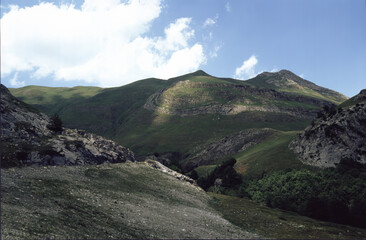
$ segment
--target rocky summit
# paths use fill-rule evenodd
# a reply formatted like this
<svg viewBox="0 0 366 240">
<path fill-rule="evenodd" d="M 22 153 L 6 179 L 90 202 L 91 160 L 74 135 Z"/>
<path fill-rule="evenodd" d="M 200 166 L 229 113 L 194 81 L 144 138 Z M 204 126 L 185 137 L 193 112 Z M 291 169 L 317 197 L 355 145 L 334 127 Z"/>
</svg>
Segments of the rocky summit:
<svg viewBox="0 0 366 240">
<path fill-rule="evenodd" d="M 314 120 L 312 124 L 290 144 L 290 148 L 297 154 L 303 163 L 319 167 L 333 167 L 343 159 L 351 159 L 362 163 L 366 163 L 366 90 L 362 90 L 359 94 L 340 105 L 340 108 L 327 108 L 322 112 L 318 114 L 318 118 Z"/>
<path fill-rule="evenodd" d="M 70 165 L 99 164 L 106 162 L 116 163 L 135 160 L 134 154 L 130 150 L 102 137 L 79 130 L 63 128 L 60 132 L 56 132 L 49 129 L 51 121 L 49 117 L 14 97 L 5 86 L 1 85 L 1 146 L 2 152 L 1 159 L 3 167 L 7 167 L 27 165 L 37 166 L 52 165 Z"/>
</svg>

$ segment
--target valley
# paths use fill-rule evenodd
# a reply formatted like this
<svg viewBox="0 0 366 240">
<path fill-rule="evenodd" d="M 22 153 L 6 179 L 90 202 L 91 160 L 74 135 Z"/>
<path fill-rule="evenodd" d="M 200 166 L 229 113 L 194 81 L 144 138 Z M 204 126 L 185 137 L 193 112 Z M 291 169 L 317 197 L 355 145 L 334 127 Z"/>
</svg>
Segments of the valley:
<svg viewBox="0 0 366 240">
<path fill-rule="evenodd" d="M 347 100 L 344 95 L 316 85 L 286 70 L 273 73 L 263 73 L 246 81 L 215 77 L 200 71 L 165 80 L 152 78 L 138 81 L 121 87 L 109 88 L 86 87 L 58 88 L 31 86 L 8 90 L 2 86 L 2 164 L 6 168 L 1 170 L 2 184 L 2 233 L 10 239 L 55 237 L 61 238 L 257 238 L 366 238 L 366 229 L 321 221 L 303 216 L 311 214 L 297 205 L 289 212 L 276 208 L 283 208 L 280 201 L 290 201 L 293 193 L 285 189 L 281 200 L 273 199 L 271 189 L 264 188 L 267 180 L 274 186 L 284 179 L 278 176 L 308 176 L 321 179 L 325 187 L 335 177 L 350 175 L 357 186 L 351 190 L 348 184 L 343 188 L 351 193 L 345 204 L 350 218 L 355 214 L 354 209 L 363 209 L 363 197 L 354 198 L 354 190 L 363 189 L 361 180 L 365 175 L 361 166 L 356 174 L 348 169 L 352 162 L 326 174 L 316 159 L 311 157 L 318 164 L 312 164 L 303 150 L 317 153 L 317 143 L 332 144 L 323 131 L 325 125 L 342 123 L 353 131 L 352 139 L 358 143 L 356 161 L 363 166 L 365 151 L 363 151 L 364 129 L 356 126 L 363 126 L 365 101 L 363 93 Z M 58 132 L 50 129 L 54 116 L 59 116 L 65 126 Z M 327 194 L 318 201 L 330 204 Z M 313 199 L 304 199 L 306 207 L 311 206 Z M 306 189 L 300 177 L 298 189 Z M 343 149 L 353 149 L 349 140 Z M 336 164 L 344 160 L 337 154 Z M 338 113 L 329 114 L 330 108 Z M 336 205 L 329 205 L 329 212 Z M 332 215 L 328 221 L 338 218 Z M 319 159 L 325 155 L 320 152 Z"/>
</svg>

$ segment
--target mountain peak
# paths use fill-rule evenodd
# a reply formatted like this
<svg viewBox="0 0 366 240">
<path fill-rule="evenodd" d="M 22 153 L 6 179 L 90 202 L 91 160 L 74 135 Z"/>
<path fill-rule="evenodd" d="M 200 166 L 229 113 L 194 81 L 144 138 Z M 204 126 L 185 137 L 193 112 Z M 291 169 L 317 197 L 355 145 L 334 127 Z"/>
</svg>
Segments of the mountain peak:
<svg viewBox="0 0 366 240">
<path fill-rule="evenodd" d="M 192 73 L 191 74 L 195 76 L 211 76 L 202 70 L 198 70 Z"/>
<path fill-rule="evenodd" d="M 284 69 L 281 70 L 276 72 L 264 72 L 259 74 L 258 76 L 274 76 L 278 75 L 283 77 L 292 78 L 297 77 L 295 78 L 299 78 L 303 79 L 292 72 L 288 70 Z"/>
<path fill-rule="evenodd" d="M 264 72 L 260 74 L 253 78 L 246 81 L 250 85 L 258 87 L 267 88 L 282 92 L 292 92 L 296 94 L 315 97 L 316 98 L 323 99 L 334 103 L 339 104 L 346 100 L 347 97 L 339 93 L 326 88 L 321 87 L 313 83 L 298 76 L 289 70 L 284 69 L 277 72 Z"/>
</svg>

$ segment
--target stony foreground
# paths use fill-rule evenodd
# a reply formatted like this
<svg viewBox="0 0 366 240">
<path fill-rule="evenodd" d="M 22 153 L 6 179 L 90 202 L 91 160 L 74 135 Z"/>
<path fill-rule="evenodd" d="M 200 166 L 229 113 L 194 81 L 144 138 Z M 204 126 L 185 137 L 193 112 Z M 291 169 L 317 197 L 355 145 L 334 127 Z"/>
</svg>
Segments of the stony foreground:
<svg viewBox="0 0 366 240">
<path fill-rule="evenodd" d="M 2 239 L 43 239 L 47 237 L 59 239 L 71 238 L 76 239 L 102 239 L 141 238 L 253 238 L 257 236 L 244 231 L 225 220 L 209 205 L 211 199 L 203 190 L 188 182 L 177 178 L 154 168 L 145 163 L 128 163 L 85 166 L 52 166 L 36 168 L 31 167 L 2 169 L 1 173 L 2 203 L 1 207 L 2 229 Z"/>
</svg>

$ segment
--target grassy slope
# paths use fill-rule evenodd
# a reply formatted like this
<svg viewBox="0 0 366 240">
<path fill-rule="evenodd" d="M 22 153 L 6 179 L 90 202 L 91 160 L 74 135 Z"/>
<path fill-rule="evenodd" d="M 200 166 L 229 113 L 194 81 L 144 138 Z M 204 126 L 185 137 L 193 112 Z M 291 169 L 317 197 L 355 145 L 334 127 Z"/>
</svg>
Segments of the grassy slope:
<svg viewBox="0 0 366 240">
<path fill-rule="evenodd" d="M 239 153 L 233 156 L 237 159 L 237 163 L 235 166 L 236 171 L 244 175 L 255 177 L 255 178 L 260 177 L 264 173 L 269 173 L 273 171 L 290 168 L 293 169 L 297 169 L 305 167 L 297 158 L 293 152 L 288 148 L 288 145 L 298 132 L 296 131 L 291 131 L 285 132 L 281 130 L 262 142 L 243 152 Z"/>
<path fill-rule="evenodd" d="M 138 154 L 142 154 L 154 152 L 177 151 L 186 153 L 198 145 L 207 143 L 208 141 L 217 140 L 229 134 L 248 128 L 258 128 L 269 127 L 280 130 L 291 130 L 295 129 L 300 130 L 306 127 L 311 122 L 308 120 L 300 120 L 286 115 L 260 112 L 252 112 L 251 114 L 243 113 L 232 116 L 224 116 L 216 114 L 199 115 L 186 117 L 174 116 L 153 113 L 143 109 L 131 117 L 134 121 L 128 121 L 123 129 L 119 133 L 117 137 L 117 141 L 129 147 Z"/>
<path fill-rule="evenodd" d="M 250 178 L 260 178 L 264 173 L 268 174 L 274 171 L 288 169 L 310 168 L 310 167 L 301 163 L 292 151 L 288 148 L 288 144 L 296 135 L 299 131 L 276 131 L 275 133 L 256 145 L 236 154 L 232 155 L 237 161 L 234 169 L 239 173 Z M 213 170 L 218 165 L 214 164 L 212 165 L 199 166 L 199 167 L 195 169 L 199 176 L 205 176 Z"/>
<path fill-rule="evenodd" d="M 236 225 L 250 231 L 256 232 L 261 235 L 270 238 L 293 239 L 366 239 L 366 230 L 358 228 L 342 225 L 319 221 L 290 212 L 266 207 L 247 199 L 240 198 L 211 193 L 208 194 L 214 198 L 212 205 L 216 210 L 222 213 L 223 217 L 227 219 Z"/>
<path fill-rule="evenodd" d="M 169 84 L 167 81 L 156 79 L 145 79 L 122 87 L 105 89 L 99 94 L 85 101 L 63 110 L 60 114 L 62 118 L 70 127 L 83 129 L 105 136 L 116 139 L 116 135 L 119 130 L 120 129 L 125 127 L 127 122 L 134 116 L 136 111 L 140 110 L 150 95 Z M 136 128 L 136 123 L 132 125 Z"/>
<path fill-rule="evenodd" d="M 223 137 L 229 134 L 248 128 L 257 128 L 268 127 L 283 131 L 296 130 L 301 130 L 309 124 L 309 120 L 300 120 L 287 115 L 261 112 L 242 113 L 237 115 L 223 116 L 212 114 L 182 117 L 167 115 L 146 110 L 143 106 L 149 96 L 158 90 L 180 81 L 189 79 L 193 82 L 212 83 L 248 84 L 242 81 L 226 78 L 215 78 L 201 72 L 197 72 L 168 80 L 148 79 L 135 82 L 122 87 L 105 89 L 84 87 L 68 88 L 49 88 L 32 86 L 10 90 L 14 95 L 50 114 L 58 112 L 67 127 L 83 129 L 115 140 L 121 144 L 129 147 L 138 154 L 172 151 L 188 152 L 194 147 Z M 298 102 L 277 102 L 279 106 L 300 107 Z M 314 108 L 314 106 L 300 105 L 305 108 Z"/>
<path fill-rule="evenodd" d="M 273 84 L 274 83 L 269 83 L 268 80 L 272 79 L 272 77 L 260 75 L 246 81 L 245 82 L 250 85 L 263 88 L 267 88 L 272 89 L 283 92 L 289 92 L 311 97 L 325 100 L 338 104 L 342 103 L 346 98 L 346 97 L 341 94 L 331 90 L 324 88 L 320 91 L 316 91 L 306 86 L 302 86 L 298 84 L 295 85 L 291 87 L 289 86 L 283 87 L 279 87 Z M 306 82 L 308 81 L 304 80 L 302 81 Z M 312 84 L 311 82 L 308 83 Z"/>
<path fill-rule="evenodd" d="M 17 89 L 12 89 L 12 93 L 29 103 L 33 104 L 48 113 L 58 112 L 66 125 L 71 128 L 80 128 L 111 138 L 123 145 L 129 147 L 138 154 L 173 151 L 187 152 L 198 144 L 203 144 L 210 140 L 221 138 L 228 134 L 236 132 L 246 128 L 256 128 L 269 127 L 280 130 L 301 130 L 310 122 L 306 120 L 300 120 L 286 115 L 258 112 L 247 113 L 231 116 L 222 116 L 215 114 L 185 117 L 164 115 L 143 109 L 144 104 L 149 96 L 158 90 L 180 81 L 189 79 L 194 82 L 226 83 L 245 84 L 241 81 L 232 79 L 222 79 L 206 76 L 199 72 L 182 76 L 165 81 L 156 79 L 141 80 L 122 87 L 106 89 L 90 88 L 76 88 L 59 88 L 28 87 Z M 44 93 L 43 99 L 38 97 Z M 59 102 L 61 98 L 65 100 Z M 34 93 L 38 91 L 38 95 Z"/>
<path fill-rule="evenodd" d="M 62 87 L 53 87 L 31 86 L 27 86 L 22 88 L 9 88 L 10 92 L 16 97 L 25 102 L 35 107 L 45 113 L 49 115 L 56 113 L 65 107 L 71 105 L 100 93 L 104 89 L 97 87 L 84 87 L 82 86 L 70 88 Z"/>
<path fill-rule="evenodd" d="M 121 164 L 107 164 L 95 166 L 70 166 L 33 168 L 29 167 L 1 170 L 2 197 L 1 212 L 1 221 L 2 238 L 7 239 L 114 239 L 137 238 L 225 238 L 254 237 L 234 226 L 217 214 L 209 204 L 210 199 L 204 191 L 186 182 L 182 182 L 174 177 L 150 167 L 143 163 L 123 163 Z"/>
</svg>

